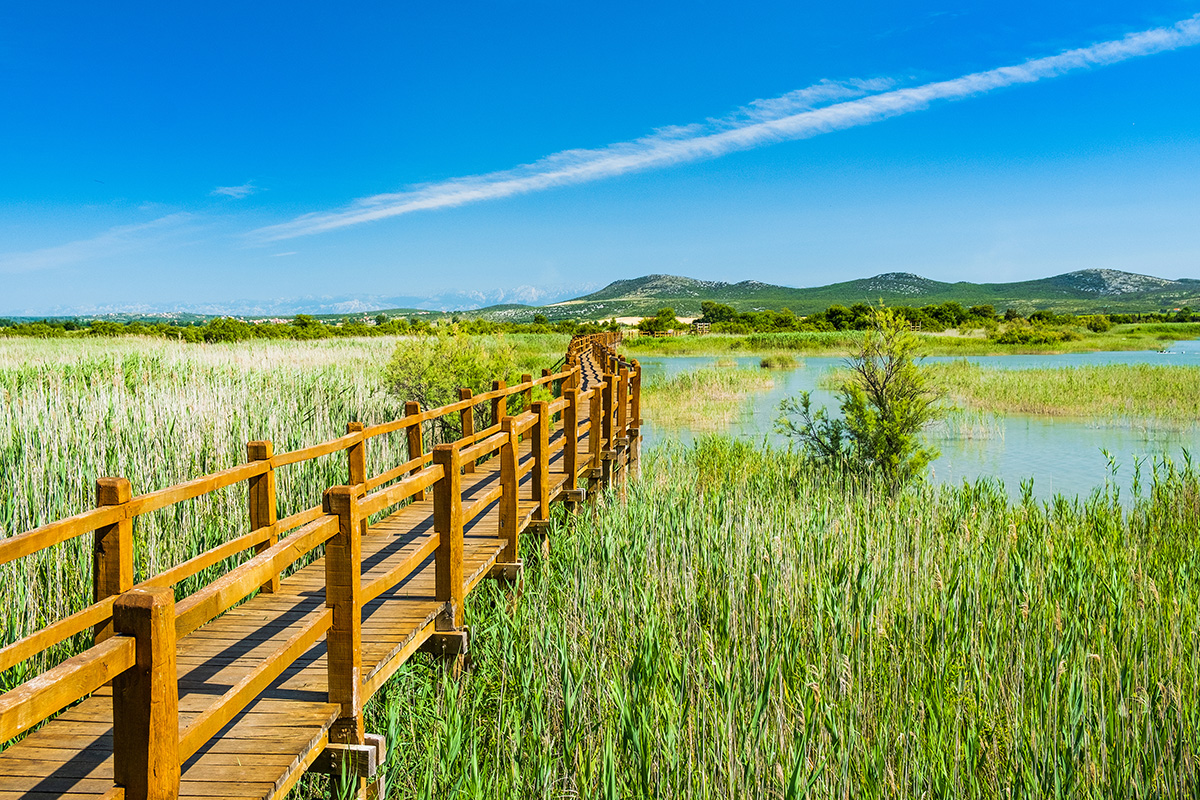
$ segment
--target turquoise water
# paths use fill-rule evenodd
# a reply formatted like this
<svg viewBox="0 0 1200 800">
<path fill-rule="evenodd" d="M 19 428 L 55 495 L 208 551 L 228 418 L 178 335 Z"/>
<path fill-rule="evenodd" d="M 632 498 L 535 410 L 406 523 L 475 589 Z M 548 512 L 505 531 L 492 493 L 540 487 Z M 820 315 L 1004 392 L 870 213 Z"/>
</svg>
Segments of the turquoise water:
<svg viewBox="0 0 1200 800">
<path fill-rule="evenodd" d="M 1113 480 L 1127 497 L 1139 463 L 1143 477 L 1148 476 L 1155 459 L 1169 458 L 1181 464 L 1185 453 L 1200 451 L 1200 424 L 1181 430 L 1176 426 L 1155 427 L 1129 421 L 1097 421 L 1017 415 L 987 414 L 958 418 L 930 430 L 929 439 L 942 453 L 932 466 L 932 477 L 938 482 L 962 482 L 989 476 L 1002 481 L 1011 495 L 1018 496 L 1021 482 L 1032 479 L 1034 496 L 1047 500 L 1055 494 L 1086 495 Z M 731 435 L 785 445 L 789 441 L 772 430 L 781 399 L 804 390 L 812 392 L 814 404 L 836 409 L 837 398 L 818 384 L 824 374 L 846 363 L 839 357 L 800 358 L 797 369 L 775 372 L 775 388 L 755 395 L 726 431 Z M 1200 341 L 1175 342 L 1165 354 L 1150 351 L 972 357 L 966 360 L 991 368 L 1010 369 L 1141 363 L 1200 366 Z M 659 357 L 639 359 L 649 380 L 655 373 L 668 375 L 715 364 L 717 357 Z M 694 433 L 686 429 L 664 429 L 647 416 L 643 429 L 646 447 L 668 438 L 690 442 Z M 759 357 L 733 358 L 741 367 L 758 368 Z"/>
</svg>

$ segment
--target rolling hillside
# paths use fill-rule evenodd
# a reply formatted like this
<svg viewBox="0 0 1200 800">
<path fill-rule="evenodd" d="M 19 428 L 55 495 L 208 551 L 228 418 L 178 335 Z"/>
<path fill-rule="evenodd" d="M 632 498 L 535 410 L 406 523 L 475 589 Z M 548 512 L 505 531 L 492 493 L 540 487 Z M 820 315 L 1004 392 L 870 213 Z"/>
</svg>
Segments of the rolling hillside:
<svg viewBox="0 0 1200 800">
<path fill-rule="evenodd" d="M 789 308 L 799 315 L 820 311 L 834 304 L 850 305 L 861 302 L 919 306 L 954 301 L 965 306 L 991 304 L 1000 312 L 1011 307 L 1025 314 L 1039 309 L 1079 313 L 1157 311 L 1185 306 L 1200 307 L 1200 279 L 1171 280 L 1108 269 L 1089 269 L 1036 280 L 1008 283 L 939 282 L 908 273 L 893 273 L 811 288 L 795 288 L 750 281 L 731 283 L 660 274 L 618 281 L 588 295 L 542 307 L 508 305 L 481 309 L 471 314 L 499 320 L 526 321 L 540 313 L 552 320 L 568 318 L 583 319 L 651 315 L 662 306 L 672 306 L 680 316 L 699 316 L 701 303 L 709 299 L 745 310 Z"/>
</svg>

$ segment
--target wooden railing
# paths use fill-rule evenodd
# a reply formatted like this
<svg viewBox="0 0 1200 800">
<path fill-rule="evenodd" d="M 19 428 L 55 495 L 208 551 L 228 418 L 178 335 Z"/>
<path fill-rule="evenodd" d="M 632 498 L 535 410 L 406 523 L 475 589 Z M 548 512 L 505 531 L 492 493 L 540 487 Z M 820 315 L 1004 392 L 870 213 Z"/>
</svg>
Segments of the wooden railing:
<svg viewBox="0 0 1200 800">
<path fill-rule="evenodd" d="M 329 702 L 342 706 L 330 742 L 363 742 L 363 706 L 409 655 L 401 652 L 362 675 L 362 608 L 408 578 L 431 555 L 435 556 L 437 632 L 454 632 L 462 629 L 464 527 L 498 502 L 498 537 L 505 543 L 494 568 L 500 572 L 520 566 L 518 490 L 528 473 L 535 525 L 550 521 L 550 465 L 561 450 L 564 476 L 560 497 L 582 498 L 576 478 L 610 480 L 616 450 L 638 440 L 641 371 L 616 357 L 617 333 L 574 338 L 563 369 L 507 387 L 500 379 L 484 394 L 461 388 L 459 402 L 427 411 L 409 402 L 404 417 L 374 426 L 350 423 L 344 437 L 277 455 L 269 441 L 248 442 L 246 463 L 136 497 L 124 478 L 99 478 L 94 509 L 0 540 L 0 565 L 93 532 L 93 604 L 0 649 L 0 671 L 7 670 L 80 633 L 92 630 L 95 644 L 0 696 L 0 742 L 10 741 L 112 681 L 115 785 L 127 800 L 175 796 L 183 764 L 324 635 L 327 649 Z M 326 608 L 308 615 L 292 636 L 181 731 L 175 662 L 176 642 L 257 592 L 278 592 L 282 572 L 324 544 Z M 242 483 L 248 483 L 249 532 L 134 585 L 134 521 L 140 516 Z M 361 541 L 370 518 L 412 500 L 424 499 L 432 490 L 434 533 L 401 563 L 364 585 Z M 347 457 L 347 484 L 325 490 L 321 503 L 278 520 L 275 474 L 277 469 L 342 452 Z M 365 450 L 372 438 L 404 431 L 409 459 L 368 477 Z M 177 603 L 178 584 L 231 557 L 253 549 L 252 557 Z M 462 479 L 489 458 L 500 458 L 498 485 L 464 502 Z M 461 438 L 425 451 L 422 425 L 455 415 L 461 424 Z M 589 357 L 604 370 L 604 379 L 582 390 L 579 365 Z M 475 431 L 476 408 L 490 406 L 490 426 Z M 534 388 L 557 387 L 553 401 L 532 401 Z M 517 455 L 523 436 L 531 441 L 531 456 L 522 463 Z M 557 421 L 565 430 L 551 445 L 550 428 Z M 520 412 L 510 416 L 509 402 L 519 397 Z"/>
</svg>

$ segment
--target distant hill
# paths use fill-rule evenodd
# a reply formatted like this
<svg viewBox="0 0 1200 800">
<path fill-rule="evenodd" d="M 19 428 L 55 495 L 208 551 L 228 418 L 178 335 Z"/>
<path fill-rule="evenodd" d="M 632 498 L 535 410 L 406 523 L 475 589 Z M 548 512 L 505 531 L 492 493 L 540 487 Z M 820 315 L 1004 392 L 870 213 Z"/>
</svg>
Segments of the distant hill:
<svg viewBox="0 0 1200 800">
<path fill-rule="evenodd" d="M 788 308 L 800 315 L 821 311 L 833 304 L 878 303 L 919 306 L 954 301 L 965 306 L 991 304 L 1000 312 L 1010 307 L 1024 314 L 1037 310 L 1080 313 L 1153 312 L 1184 306 L 1200 308 L 1200 279 L 1171 280 L 1108 269 L 1088 269 L 1036 280 L 1008 283 L 940 282 L 909 273 L 891 273 L 818 287 L 794 288 L 753 281 L 730 283 L 659 274 L 616 281 L 591 294 L 541 307 L 512 305 L 484 308 L 470 314 L 499 320 L 526 321 L 540 313 L 552 320 L 568 318 L 581 319 L 652 315 L 659 307 L 672 306 L 679 316 L 698 316 L 701 302 L 710 300 L 730 305 L 741 311 Z"/>
</svg>

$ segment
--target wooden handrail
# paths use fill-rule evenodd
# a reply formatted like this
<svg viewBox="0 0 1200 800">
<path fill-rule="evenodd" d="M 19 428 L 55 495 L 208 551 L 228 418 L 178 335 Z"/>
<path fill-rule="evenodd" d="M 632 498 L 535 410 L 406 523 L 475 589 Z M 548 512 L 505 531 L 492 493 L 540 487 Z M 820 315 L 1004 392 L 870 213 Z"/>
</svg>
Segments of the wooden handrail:
<svg viewBox="0 0 1200 800">
<path fill-rule="evenodd" d="M 135 642 L 131 637 L 115 636 L 68 659 L 51 669 L 0 696 L 0 741 L 7 741 L 23 733 L 50 716 L 109 682 L 117 675 L 133 666 L 135 659 Z"/>
<path fill-rule="evenodd" d="M 467 461 L 472 462 L 480 458 L 491 454 L 500 448 L 507 439 L 506 434 L 502 431 L 461 450 L 461 456 L 465 462 Z"/>
<path fill-rule="evenodd" d="M 386 508 L 393 506 L 423 492 L 442 477 L 441 468 L 436 465 L 408 477 L 398 483 L 362 498 L 359 506 L 360 514 L 365 517 L 378 513 Z"/>
<path fill-rule="evenodd" d="M 274 546 L 243 563 L 202 590 L 180 602 L 177 607 L 176 620 L 176 637 L 182 638 L 225 611 L 256 589 L 274 572 L 278 572 L 337 533 L 337 517 L 325 515 Z"/>
</svg>

